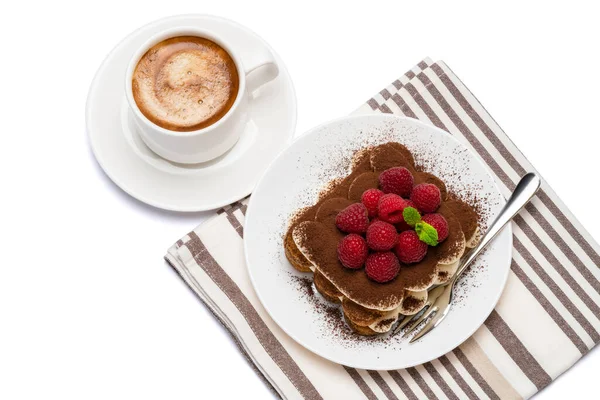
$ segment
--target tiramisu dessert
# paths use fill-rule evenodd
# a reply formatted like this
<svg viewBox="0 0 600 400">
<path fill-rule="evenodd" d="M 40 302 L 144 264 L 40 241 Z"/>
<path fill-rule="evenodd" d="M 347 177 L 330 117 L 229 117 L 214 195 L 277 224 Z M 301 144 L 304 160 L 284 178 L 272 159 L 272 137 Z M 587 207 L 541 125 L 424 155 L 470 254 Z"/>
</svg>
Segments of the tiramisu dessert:
<svg viewBox="0 0 600 400">
<path fill-rule="evenodd" d="M 402 315 L 415 315 L 425 306 L 430 287 L 448 281 L 456 270 L 465 250 L 475 246 L 479 237 L 478 217 L 473 207 L 448 194 L 445 184 L 435 176 L 418 168 L 410 151 L 403 145 L 391 142 L 356 153 L 351 173 L 341 181 L 333 182 L 313 206 L 300 210 L 290 223 L 284 241 L 286 255 L 293 267 L 302 272 L 313 272 L 315 289 L 328 301 L 340 304 L 347 323 L 357 334 L 374 335 L 388 332 Z"/>
</svg>

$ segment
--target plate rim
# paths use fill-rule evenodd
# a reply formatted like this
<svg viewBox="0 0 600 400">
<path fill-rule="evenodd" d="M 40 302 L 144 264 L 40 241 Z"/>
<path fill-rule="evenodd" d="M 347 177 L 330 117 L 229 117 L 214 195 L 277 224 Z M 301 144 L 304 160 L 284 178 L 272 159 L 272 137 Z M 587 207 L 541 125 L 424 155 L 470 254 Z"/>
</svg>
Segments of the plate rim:
<svg viewBox="0 0 600 400">
<path fill-rule="evenodd" d="M 508 261 L 502 279 L 502 284 L 493 299 L 491 309 L 484 315 L 479 323 L 454 345 L 444 347 L 444 351 L 432 358 L 424 357 L 413 363 L 390 366 L 375 367 L 371 365 L 351 363 L 342 363 L 316 350 L 310 345 L 299 339 L 274 317 L 269 306 L 265 302 L 263 297 L 257 287 L 249 258 L 247 232 L 252 220 L 254 196 L 250 197 L 245 217 L 244 232 L 244 257 L 248 274 L 255 293 L 261 304 L 269 316 L 282 331 L 301 346 L 315 354 L 334 363 L 352 368 L 374 370 L 393 370 L 409 368 L 429 362 L 442 356 L 458 347 L 471 337 L 480 328 L 495 309 L 505 289 L 511 269 L 510 262 L 512 258 L 513 242 L 513 234 L 512 223 L 507 225 L 501 232 L 498 237 L 503 234 L 508 236 Z M 297 137 L 273 159 L 255 186 L 255 191 L 260 187 L 268 173 L 279 160 L 284 157 L 297 142 L 313 135 L 330 125 L 358 119 L 400 120 L 409 121 L 438 132 L 449 137 L 461 147 L 467 150 L 470 155 L 474 157 L 491 179 L 497 192 L 501 194 L 504 204 L 507 200 L 502 193 L 497 181 L 490 169 L 479 156 L 449 133 L 435 126 L 413 118 L 389 114 L 362 114 L 345 116 L 329 120 L 314 127 Z"/>
<path fill-rule="evenodd" d="M 117 175 L 107 170 L 105 160 L 99 154 L 92 130 L 91 124 L 94 101 L 93 97 L 101 83 L 101 76 L 112 61 L 116 52 L 128 40 L 140 34 L 141 31 L 179 20 L 184 20 L 189 18 L 210 19 L 235 26 L 246 31 L 260 40 L 272 53 L 277 61 L 278 67 L 285 72 L 290 90 L 290 97 L 293 101 L 290 116 L 290 129 L 283 148 L 275 157 L 287 148 L 295 139 L 298 111 L 296 89 L 285 64 L 279 55 L 267 41 L 250 28 L 235 21 L 216 15 L 197 13 L 178 14 L 157 19 L 136 28 L 125 36 L 114 45 L 104 58 L 95 72 L 87 93 L 85 105 L 85 126 L 87 141 L 96 161 L 106 176 L 120 189 L 133 198 L 158 209 L 186 213 L 190 213 L 206 211 L 217 209 L 243 199 L 251 194 L 264 173 L 256 180 L 254 185 L 250 184 L 244 189 L 240 191 L 240 195 L 236 195 L 229 198 L 200 206 L 194 206 L 186 207 L 154 200 L 131 189 L 120 180 Z M 265 170 L 270 167 L 270 163 Z"/>
</svg>

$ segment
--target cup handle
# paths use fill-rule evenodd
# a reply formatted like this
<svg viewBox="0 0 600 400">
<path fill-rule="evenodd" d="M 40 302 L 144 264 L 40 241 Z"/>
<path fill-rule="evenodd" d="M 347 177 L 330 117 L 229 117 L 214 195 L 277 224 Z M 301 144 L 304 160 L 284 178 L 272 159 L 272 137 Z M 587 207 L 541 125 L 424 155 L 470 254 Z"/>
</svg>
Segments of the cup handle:
<svg viewBox="0 0 600 400">
<path fill-rule="evenodd" d="M 265 49 L 263 51 L 254 53 L 252 58 L 246 62 L 245 72 L 246 78 L 246 84 L 248 93 L 252 94 L 257 89 L 261 86 L 275 79 L 279 73 L 279 69 L 272 54 L 269 50 Z"/>
</svg>

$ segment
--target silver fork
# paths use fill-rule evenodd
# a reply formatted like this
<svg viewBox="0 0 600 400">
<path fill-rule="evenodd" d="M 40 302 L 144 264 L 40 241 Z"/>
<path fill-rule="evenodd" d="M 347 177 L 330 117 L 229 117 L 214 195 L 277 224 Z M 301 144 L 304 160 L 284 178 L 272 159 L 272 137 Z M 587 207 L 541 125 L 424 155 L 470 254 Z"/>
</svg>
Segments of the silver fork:
<svg viewBox="0 0 600 400">
<path fill-rule="evenodd" d="M 460 276 L 481 252 L 531 199 L 539 188 L 541 182 L 539 177 L 534 173 L 528 173 L 522 177 L 507 202 L 477 246 L 468 252 L 461 262 L 456 272 L 448 282 L 436 287 L 430 291 L 425 311 L 412 317 L 406 317 L 396 328 L 392 334 L 397 333 L 407 325 L 412 322 L 402 337 L 407 337 L 426 319 L 434 315 L 426 324 L 410 341 L 410 344 L 421 338 L 441 323 L 450 310 L 454 286 Z"/>
</svg>

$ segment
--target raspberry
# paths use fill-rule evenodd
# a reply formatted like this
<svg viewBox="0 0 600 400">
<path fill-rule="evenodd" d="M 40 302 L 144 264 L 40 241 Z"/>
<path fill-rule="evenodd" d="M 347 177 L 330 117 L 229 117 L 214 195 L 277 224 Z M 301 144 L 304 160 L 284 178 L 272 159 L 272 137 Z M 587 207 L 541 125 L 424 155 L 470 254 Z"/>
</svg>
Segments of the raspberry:
<svg viewBox="0 0 600 400">
<path fill-rule="evenodd" d="M 409 170 L 403 167 L 394 167 L 382 172 L 379 177 L 379 184 L 384 193 L 393 193 L 403 197 L 409 197 L 413 188 L 414 182 L 413 176 Z"/>
<path fill-rule="evenodd" d="M 395 194 L 384 194 L 380 199 L 378 205 L 378 217 L 382 220 L 389 223 L 394 224 L 401 222 L 403 219 L 402 213 L 405 207 L 405 201 L 399 196 Z"/>
<path fill-rule="evenodd" d="M 369 225 L 368 212 L 365 206 L 361 203 L 354 203 L 338 213 L 336 217 L 336 226 L 342 231 L 346 233 L 364 233 Z"/>
<path fill-rule="evenodd" d="M 407 207 L 411 207 L 416 209 L 417 208 L 415 204 L 412 200 L 408 199 L 405 199 L 406 208 Z"/>
<path fill-rule="evenodd" d="M 366 237 L 367 244 L 370 249 L 376 251 L 387 251 L 392 249 L 397 242 L 398 235 L 394 226 L 386 222 L 378 221 L 369 226 L 367 230 Z"/>
<path fill-rule="evenodd" d="M 349 234 L 340 240 L 337 251 L 339 260 L 345 267 L 353 269 L 361 268 L 365 263 L 368 253 L 367 243 L 363 237 L 357 234 Z"/>
<path fill-rule="evenodd" d="M 399 222 L 401 223 L 395 224 L 395 226 L 398 232 L 402 232 L 413 229 L 413 227 L 412 227 L 405 222 L 403 221 Z"/>
<path fill-rule="evenodd" d="M 397 258 L 392 252 L 388 251 L 389 252 L 383 252 L 373 253 L 368 256 L 366 262 L 366 268 L 365 270 L 368 277 L 374 281 L 381 283 L 389 282 L 398 275 L 400 269 L 400 265 Z"/>
<path fill-rule="evenodd" d="M 448 237 L 449 233 L 449 228 L 447 220 L 440 214 L 436 213 L 432 214 L 427 214 L 422 217 L 422 221 L 427 223 L 434 227 L 438 234 L 438 242 L 442 242 Z"/>
<path fill-rule="evenodd" d="M 403 220 L 402 221 L 396 224 L 395 225 L 398 232 L 402 232 L 408 230 L 413 229 L 413 227 L 409 225 Z M 413 202 L 409 199 L 404 199 L 405 203 L 405 208 L 407 207 L 411 207 L 416 209 L 416 207 Z"/>
<path fill-rule="evenodd" d="M 380 197 L 383 195 L 383 192 L 377 189 L 368 189 L 362 194 L 361 199 L 362 204 L 364 204 L 368 211 L 369 218 L 373 218 L 377 216 L 377 208 Z"/>
<path fill-rule="evenodd" d="M 423 183 L 418 185 L 414 187 L 412 192 L 410 198 L 414 203 L 418 210 L 424 213 L 431 213 L 435 212 L 440 205 L 441 201 L 441 195 L 440 191 L 438 187 L 432 184 Z"/>
<path fill-rule="evenodd" d="M 394 249 L 395 254 L 401 262 L 407 264 L 419 262 L 424 258 L 427 252 L 428 248 L 427 244 L 421 241 L 414 230 L 409 230 L 399 233 L 398 242 Z"/>
</svg>

